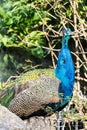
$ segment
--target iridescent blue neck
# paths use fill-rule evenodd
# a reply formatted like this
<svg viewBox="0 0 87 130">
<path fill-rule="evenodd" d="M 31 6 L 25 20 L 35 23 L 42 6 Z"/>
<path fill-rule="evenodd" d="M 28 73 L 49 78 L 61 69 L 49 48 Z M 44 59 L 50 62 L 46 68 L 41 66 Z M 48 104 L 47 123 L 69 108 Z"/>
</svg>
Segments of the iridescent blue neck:
<svg viewBox="0 0 87 130">
<path fill-rule="evenodd" d="M 62 42 L 62 48 L 68 48 L 68 41 L 70 38 L 70 36 L 69 35 L 65 35 L 64 37 L 63 35 Z"/>
<path fill-rule="evenodd" d="M 61 80 L 61 82 L 58 92 L 58 96 L 59 96 L 61 100 L 58 104 L 58 107 L 62 107 L 63 106 L 67 103 L 68 103 L 70 99 L 72 96 L 73 89 L 74 85 L 74 67 L 71 54 L 69 49 L 68 46 L 68 41 L 70 38 L 70 36 L 68 35 L 64 35 L 62 41 L 62 48 L 59 53 L 58 58 L 57 66 L 55 70 L 55 74 L 57 78 Z"/>
</svg>

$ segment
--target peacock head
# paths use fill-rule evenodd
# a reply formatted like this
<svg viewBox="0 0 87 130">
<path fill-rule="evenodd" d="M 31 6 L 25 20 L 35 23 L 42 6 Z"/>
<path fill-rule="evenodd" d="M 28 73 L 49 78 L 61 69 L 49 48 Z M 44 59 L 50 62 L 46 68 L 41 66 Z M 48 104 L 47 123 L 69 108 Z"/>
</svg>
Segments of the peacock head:
<svg viewBox="0 0 87 130">
<path fill-rule="evenodd" d="M 70 28 L 66 29 L 64 27 L 62 31 L 63 35 L 63 38 L 67 38 L 65 39 L 69 40 L 71 35 L 72 35 L 72 32 Z"/>
<path fill-rule="evenodd" d="M 71 29 L 70 28 L 66 29 L 64 27 L 62 31 L 63 35 L 68 36 L 66 35 L 71 35 L 72 33 Z"/>
</svg>

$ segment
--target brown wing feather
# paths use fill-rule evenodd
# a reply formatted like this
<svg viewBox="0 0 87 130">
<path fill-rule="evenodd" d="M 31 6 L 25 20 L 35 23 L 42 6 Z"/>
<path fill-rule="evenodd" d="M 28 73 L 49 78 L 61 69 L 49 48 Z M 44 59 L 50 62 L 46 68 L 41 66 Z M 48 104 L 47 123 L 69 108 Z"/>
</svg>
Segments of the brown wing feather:
<svg viewBox="0 0 87 130">
<path fill-rule="evenodd" d="M 43 109 L 43 104 L 55 103 L 59 101 L 58 94 L 58 90 L 60 82 L 58 79 L 45 76 L 33 81 L 33 82 L 30 83 L 30 81 L 26 83 L 22 86 L 20 87 L 27 86 L 27 89 L 26 87 L 23 88 L 26 88 L 26 89 L 20 92 L 11 102 L 9 106 L 9 110 L 10 110 L 16 114 L 21 117 L 24 116 L 28 116 L 32 114 L 32 113 L 37 111 L 41 109 Z"/>
</svg>

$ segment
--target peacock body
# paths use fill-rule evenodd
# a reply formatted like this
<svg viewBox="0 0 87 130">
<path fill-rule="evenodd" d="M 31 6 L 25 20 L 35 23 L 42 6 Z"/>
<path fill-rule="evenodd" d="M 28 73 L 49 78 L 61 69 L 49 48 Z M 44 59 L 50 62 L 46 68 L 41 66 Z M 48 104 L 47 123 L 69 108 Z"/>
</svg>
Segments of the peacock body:
<svg viewBox="0 0 87 130">
<path fill-rule="evenodd" d="M 71 33 L 72 33 L 70 29 L 66 30 L 62 30 L 64 31 L 64 35 L 62 41 L 62 47 L 59 53 L 57 66 L 55 72 L 56 76 L 61 82 L 59 89 L 59 90 L 58 94 L 62 101 L 62 103 L 59 103 L 58 106 L 60 108 L 62 107 L 69 102 L 69 101 L 72 96 L 74 84 L 74 78 L 75 74 L 74 65 L 72 59 L 72 58 L 68 45 L 68 41 L 70 38 Z"/>
<path fill-rule="evenodd" d="M 61 109 L 68 103 L 72 96 L 74 83 L 74 67 L 70 51 L 68 47 L 68 41 L 70 37 L 71 33 L 71 30 L 69 29 L 65 30 L 64 31 L 64 35 L 62 41 L 62 47 L 59 53 L 58 57 L 58 61 L 57 66 L 55 70 L 55 77 L 50 77 L 48 73 L 48 75 L 39 77 L 37 75 L 37 79 L 31 80 L 26 81 L 24 84 L 18 84 L 13 87 L 9 88 L 13 91 L 14 89 L 15 95 L 15 96 L 10 102 L 8 107 L 9 109 L 10 110 L 21 117 L 24 116 L 28 116 L 38 112 L 39 110 L 43 111 L 45 115 L 48 115 L 56 111 L 57 110 Z M 2 103 L 2 101 L 0 98 L 0 102 Z M 4 102 L 3 100 L 3 106 L 4 104 L 5 100 Z M 52 73 L 54 76 L 53 72 Z M 6 92 L 5 94 L 7 95 Z M 3 97 L 2 95 L 1 97 Z M 46 73 L 46 70 L 45 71 Z M 7 90 L 6 91 L 7 93 Z"/>
</svg>

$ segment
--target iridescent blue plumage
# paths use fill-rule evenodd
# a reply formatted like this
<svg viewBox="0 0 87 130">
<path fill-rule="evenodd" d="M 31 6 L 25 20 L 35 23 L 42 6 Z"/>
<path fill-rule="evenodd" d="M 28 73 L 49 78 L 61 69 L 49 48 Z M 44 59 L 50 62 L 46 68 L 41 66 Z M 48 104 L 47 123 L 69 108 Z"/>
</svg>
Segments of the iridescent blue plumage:
<svg viewBox="0 0 87 130">
<path fill-rule="evenodd" d="M 10 111 L 14 112 L 16 114 L 21 117 L 23 116 L 27 117 L 26 116 L 32 115 L 37 113 L 38 115 L 38 111 L 41 110 L 41 114 L 40 112 L 41 115 L 43 110 L 44 114 L 45 115 L 49 115 L 58 110 L 61 110 L 69 101 L 72 96 L 74 83 L 74 67 L 70 51 L 68 47 L 68 41 L 70 37 L 71 33 L 71 30 L 69 29 L 63 31 L 62 47 L 59 53 L 58 57 L 58 61 L 57 66 L 55 70 L 55 76 L 58 78 L 55 78 L 45 75 L 45 77 L 39 77 L 37 76 L 41 76 L 40 73 L 45 74 L 45 71 L 47 74 L 47 68 L 43 73 L 40 69 L 40 72 L 36 71 L 33 76 L 33 71 L 29 72 L 28 75 L 28 76 L 29 79 L 25 82 L 21 84 L 19 84 L 22 80 L 27 79 L 24 77 L 28 77 L 25 74 L 23 76 L 16 80 L 15 85 L 9 88 L 7 93 L 7 88 L 3 94 L 2 92 L 0 99 L 0 103 L 3 105 L 9 105 L 8 107 Z M 34 77 L 35 74 L 38 79 L 30 80 L 30 77 Z M 14 90 L 15 92 L 15 98 L 14 95 Z M 29 74 L 31 75 L 29 78 Z M 17 82 L 18 80 L 19 82 Z M 61 84 L 60 82 L 61 80 Z M 20 85 L 17 85 L 18 84 Z"/>
<path fill-rule="evenodd" d="M 71 54 L 69 49 L 68 46 L 68 40 L 70 39 L 71 31 L 70 29 L 66 29 L 68 30 L 63 30 L 62 46 L 62 47 L 59 53 L 58 57 L 58 61 L 57 66 L 55 70 L 55 74 L 57 78 L 61 80 L 61 82 L 58 92 L 58 94 L 61 99 L 61 100 L 58 104 L 58 108 L 60 108 L 67 104 L 72 96 L 74 84 L 74 76 L 75 74 L 74 67 Z"/>
</svg>

